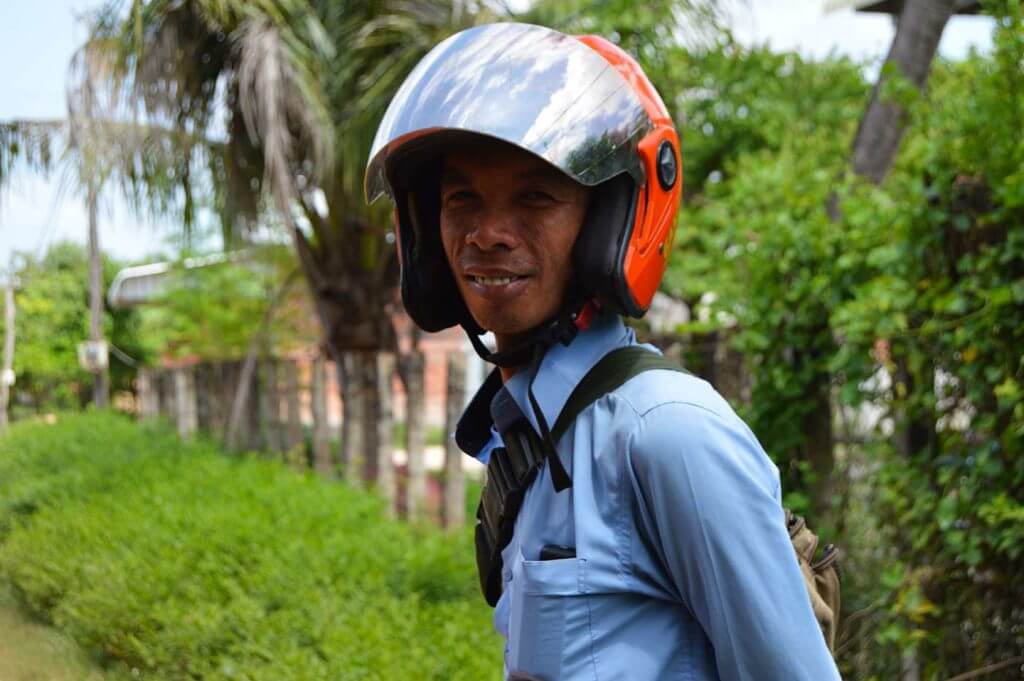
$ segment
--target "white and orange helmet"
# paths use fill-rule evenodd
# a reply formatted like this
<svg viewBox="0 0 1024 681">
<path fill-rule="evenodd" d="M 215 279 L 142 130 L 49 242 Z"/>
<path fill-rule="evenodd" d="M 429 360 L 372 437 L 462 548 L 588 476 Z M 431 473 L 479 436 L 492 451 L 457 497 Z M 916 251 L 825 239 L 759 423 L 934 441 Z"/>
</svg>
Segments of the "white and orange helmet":
<svg viewBox="0 0 1024 681">
<path fill-rule="evenodd" d="M 442 249 L 439 231 L 439 162 L 445 148 L 469 135 L 497 139 L 536 155 L 581 184 L 596 188 L 574 249 L 573 309 L 563 311 L 579 324 L 595 306 L 638 318 L 645 313 L 664 273 L 673 238 L 682 185 L 679 139 L 664 103 L 635 59 L 600 36 L 569 36 L 545 27 L 514 23 L 501 23 L 475 27 L 455 34 L 432 49 L 411 72 L 388 107 L 374 139 L 365 178 L 365 191 L 369 202 L 386 193 L 395 201 L 402 294 L 407 312 L 423 330 L 436 331 L 461 323 L 472 334 L 481 332 L 462 300 Z"/>
</svg>

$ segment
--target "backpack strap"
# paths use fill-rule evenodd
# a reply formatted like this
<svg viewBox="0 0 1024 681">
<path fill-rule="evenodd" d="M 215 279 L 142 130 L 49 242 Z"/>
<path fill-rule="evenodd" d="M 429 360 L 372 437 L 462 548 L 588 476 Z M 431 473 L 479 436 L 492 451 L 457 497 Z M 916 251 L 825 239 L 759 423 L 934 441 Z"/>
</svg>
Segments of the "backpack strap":
<svg viewBox="0 0 1024 681">
<path fill-rule="evenodd" d="M 553 439 L 556 443 L 579 414 L 591 404 L 624 384 L 632 378 L 646 371 L 660 369 L 689 373 L 673 360 L 637 345 L 619 348 L 608 353 L 586 374 L 571 394 L 551 430 Z"/>
</svg>

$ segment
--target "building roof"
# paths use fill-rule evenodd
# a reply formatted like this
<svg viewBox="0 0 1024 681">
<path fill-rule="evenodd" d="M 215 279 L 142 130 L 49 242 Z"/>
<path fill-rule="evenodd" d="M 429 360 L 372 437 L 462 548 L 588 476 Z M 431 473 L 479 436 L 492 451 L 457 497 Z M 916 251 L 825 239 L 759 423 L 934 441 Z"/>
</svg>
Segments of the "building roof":
<svg viewBox="0 0 1024 681">
<path fill-rule="evenodd" d="M 148 302 L 162 294 L 170 278 L 169 275 L 176 265 L 170 262 L 160 262 L 125 268 L 117 273 L 108 290 L 107 297 L 109 305 L 116 309 L 123 309 Z M 250 255 L 248 251 L 237 251 L 229 253 L 220 253 L 185 259 L 182 264 L 185 269 L 194 269 L 234 261 L 247 259 Z"/>
<path fill-rule="evenodd" d="M 861 12 L 871 12 L 891 14 L 898 14 L 902 8 L 903 0 L 828 0 L 825 5 L 825 13 L 849 8 Z M 957 0 L 955 14 L 977 14 L 981 12 L 981 0 Z"/>
</svg>

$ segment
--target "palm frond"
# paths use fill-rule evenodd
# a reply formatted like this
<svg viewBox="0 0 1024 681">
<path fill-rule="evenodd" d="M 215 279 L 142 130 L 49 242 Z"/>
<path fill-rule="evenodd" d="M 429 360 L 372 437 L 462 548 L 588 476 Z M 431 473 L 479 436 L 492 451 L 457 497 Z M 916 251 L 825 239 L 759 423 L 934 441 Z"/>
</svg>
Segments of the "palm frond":
<svg viewBox="0 0 1024 681">
<path fill-rule="evenodd" d="M 7 186 L 13 176 L 16 169 L 22 166 L 36 172 L 47 173 L 53 168 L 56 156 L 60 155 L 62 136 L 66 135 L 66 122 L 58 120 L 21 120 L 0 123 L 0 188 Z"/>
<path fill-rule="evenodd" d="M 246 19 L 236 32 L 239 49 L 237 76 L 238 82 L 238 105 L 250 139 L 258 141 L 263 156 L 266 180 L 280 206 L 286 210 L 305 186 L 305 177 L 296 166 L 302 161 L 308 161 L 314 171 L 325 172 L 330 166 L 330 128 L 326 125 L 327 113 L 308 106 L 307 93 L 303 89 L 303 81 L 295 72 L 293 63 L 285 56 L 288 48 L 280 31 L 265 17 Z M 302 153 L 296 153 L 301 144 Z"/>
<path fill-rule="evenodd" d="M 124 118 L 159 127 L 178 128 L 201 142 L 178 149 L 174 172 L 181 214 L 192 220 L 196 194 L 211 195 L 229 236 L 256 219 L 267 187 L 280 202 L 294 199 L 305 177 L 330 174 L 332 128 L 319 81 L 325 56 L 333 53 L 305 0 L 189 0 L 134 0 L 126 14 L 123 2 L 109 2 L 94 19 L 90 37 L 73 67 L 72 120 Z"/>
</svg>

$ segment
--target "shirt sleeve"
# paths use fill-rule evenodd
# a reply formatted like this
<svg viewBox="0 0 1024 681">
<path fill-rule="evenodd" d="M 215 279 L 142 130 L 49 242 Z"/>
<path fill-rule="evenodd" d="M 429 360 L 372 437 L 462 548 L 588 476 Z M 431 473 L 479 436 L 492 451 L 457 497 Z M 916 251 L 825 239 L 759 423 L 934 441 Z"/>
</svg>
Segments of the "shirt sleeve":
<svg viewBox="0 0 1024 681">
<path fill-rule="evenodd" d="M 840 677 L 814 615 L 784 521 L 784 515 L 777 494 L 777 471 L 749 429 L 732 413 L 723 416 L 694 404 L 673 402 L 656 407 L 644 415 L 629 445 L 628 460 L 641 517 L 640 524 L 680 597 L 700 623 L 713 646 L 717 668 L 722 681 L 826 681 Z"/>
</svg>

